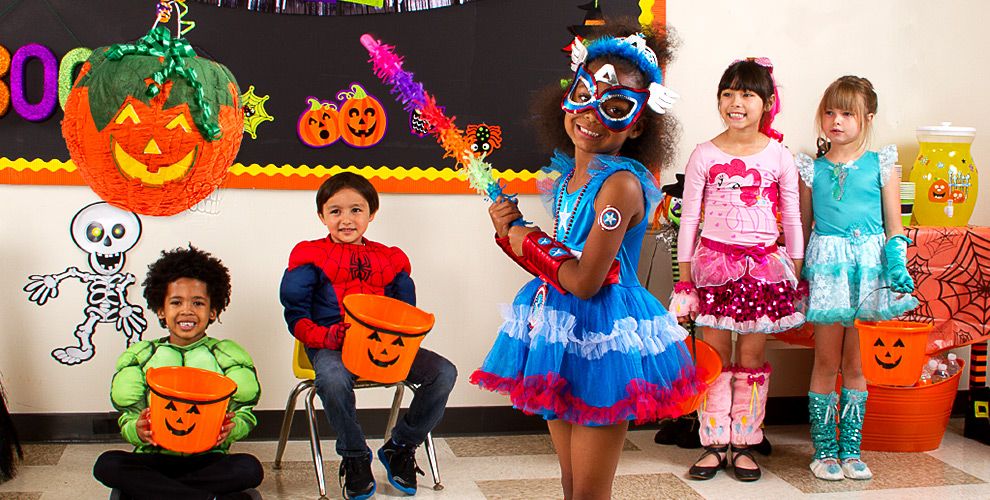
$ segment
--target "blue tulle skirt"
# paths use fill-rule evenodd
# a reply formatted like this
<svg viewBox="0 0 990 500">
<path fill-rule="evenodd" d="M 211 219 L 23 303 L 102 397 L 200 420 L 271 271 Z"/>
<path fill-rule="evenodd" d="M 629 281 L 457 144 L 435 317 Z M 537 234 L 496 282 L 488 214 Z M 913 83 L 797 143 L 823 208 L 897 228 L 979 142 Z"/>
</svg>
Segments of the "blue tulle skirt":
<svg viewBox="0 0 990 500">
<path fill-rule="evenodd" d="M 536 278 L 522 288 L 511 305 L 503 308 L 504 322 L 492 347 L 481 368 L 472 375 L 471 381 L 485 389 L 508 394 L 515 408 L 550 419 L 560 419 L 582 425 L 608 425 L 627 420 L 646 422 L 679 415 L 677 405 L 704 388 L 696 377 L 693 363 L 684 343 L 687 333 L 651 294 L 641 286 L 609 285 L 589 300 L 580 299 L 571 294 L 561 294 Z"/>
<path fill-rule="evenodd" d="M 824 324 L 840 323 L 852 327 L 854 319 L 873 321 L 893 319 L 918 306 L 918 300 L 909 294 L 899 294 L 890 290 L 883 271 L 883 246 L 885 242 L 884 234 L 844 236 L 823 235 L 813 232 L 806 250 L 802 276 L 809 281 L 810 291 L 806 317 L 809 322 Z"/>
</svg>

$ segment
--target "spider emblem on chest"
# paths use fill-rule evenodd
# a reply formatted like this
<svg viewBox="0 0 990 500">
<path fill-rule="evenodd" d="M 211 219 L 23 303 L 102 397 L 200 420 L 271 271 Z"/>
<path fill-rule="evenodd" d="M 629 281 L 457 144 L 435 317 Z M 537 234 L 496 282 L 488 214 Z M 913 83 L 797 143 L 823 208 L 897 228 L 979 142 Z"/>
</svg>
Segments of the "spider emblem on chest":
<svg viewBox="0 0 990 500">
<path fill-rule="evenodd" d="M 350 264 L 349 268 L 352 279 L 362 281 L 368 281 L 372 271 L 370 258 L 366 255 L 355 253 L 350 256 Z"/>
</svg>

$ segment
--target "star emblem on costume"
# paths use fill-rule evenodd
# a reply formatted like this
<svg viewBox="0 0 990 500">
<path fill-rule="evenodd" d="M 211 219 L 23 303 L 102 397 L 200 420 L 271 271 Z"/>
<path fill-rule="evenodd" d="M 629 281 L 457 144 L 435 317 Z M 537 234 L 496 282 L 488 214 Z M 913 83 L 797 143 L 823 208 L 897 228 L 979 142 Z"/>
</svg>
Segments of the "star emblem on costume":
<svg viewBox="0 0 990 500">
<path fill-rule="evenodd" d="M 611 231 L 617 229 L 621 223 L 621 214 L 618 209 L 610 205 L 607 205 L 600 214 L 598 218 L 598 225 L 605 231 Z"/>
</svg>

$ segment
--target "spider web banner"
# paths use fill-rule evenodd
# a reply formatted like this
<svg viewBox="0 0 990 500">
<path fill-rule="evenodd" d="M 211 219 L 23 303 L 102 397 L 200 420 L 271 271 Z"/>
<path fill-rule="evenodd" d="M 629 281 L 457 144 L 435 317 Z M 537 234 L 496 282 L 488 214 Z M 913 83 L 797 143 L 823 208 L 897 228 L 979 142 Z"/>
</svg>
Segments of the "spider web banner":
<svg viewBox="0 0 990 500">
<path fill-rule="evenodd" d="M 907 236 L 915 242 L 907 248 L 908 268 L 916 283 L 915 297 L 920 301 L 919 307 L 905 315 L 906 319 L 934 324 L 926 350 L 930 352 L 986 341 L 990 333 L 990 238 L 990 227 L 907 227 Z"/>
</svg>

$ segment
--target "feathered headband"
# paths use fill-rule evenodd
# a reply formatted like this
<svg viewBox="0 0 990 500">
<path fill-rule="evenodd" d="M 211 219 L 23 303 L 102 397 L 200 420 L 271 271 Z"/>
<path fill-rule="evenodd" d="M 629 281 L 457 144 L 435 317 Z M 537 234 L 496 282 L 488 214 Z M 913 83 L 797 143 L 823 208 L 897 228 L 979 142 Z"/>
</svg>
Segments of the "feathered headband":
<svg viewBox="0 0 990 500">
<path fill-rule="evenodd" d="M 647 89 L 650 93 L 650 97 L 647 103 L 649 107 L 659 114 L 664 114 L 667 110 L 672 108 L 675 101 L 679 98 L 678 94 L 662 85 L 663 75 L 658 63 L 658 59 L 655 52 L 647 46 L 645 37 L 641 32 L 622 38 L 607 36 L 596 39 L 587 46 L 576 36 L 571 45 L 571 70 L 576 71 L 578 67 L 586 61 L 609 55 L 624 59 L 632 63 L 638 70 L 644 74 L 649 82 Z"/>
</svg>

